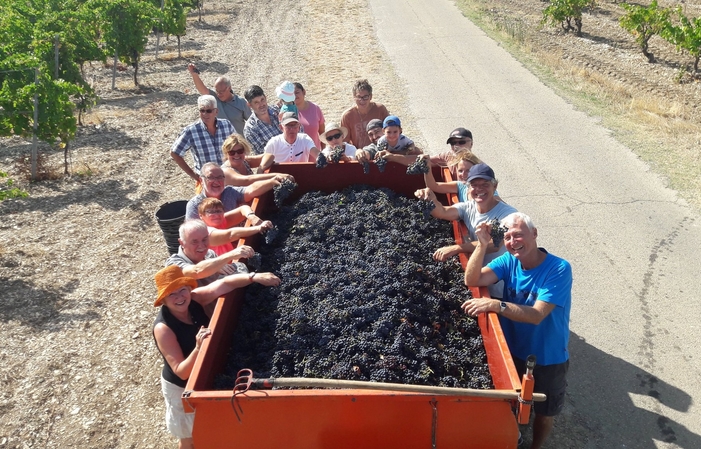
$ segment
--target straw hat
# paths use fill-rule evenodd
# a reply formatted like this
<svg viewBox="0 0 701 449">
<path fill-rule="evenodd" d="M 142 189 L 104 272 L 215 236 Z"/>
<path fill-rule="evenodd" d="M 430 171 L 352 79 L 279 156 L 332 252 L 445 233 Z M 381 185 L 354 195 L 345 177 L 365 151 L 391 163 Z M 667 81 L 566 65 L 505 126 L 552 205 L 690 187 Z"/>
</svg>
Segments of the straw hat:
<svg viewBox="0 0 701 449">
<path fill-rule="evenodd" d="M 329 144 L 327 140 L 327 135 L 332 131 L 338 130 L 342 132 L 343 137 L 341 138 L 344 139 L 348 134 L 348 128 L 340 126 L 335 123 L 331 122 L 327 126 L 323 134 L 319 136 L 320 141 L 327 145 Z"/>
<path fill-rule="evenodd" d="M 197 281 L 193 278 L 184 276 L 182 269 L 178 266 L 172 265 L 158 271 L 154 277 L 158 292 L 158 296 L 154 304 L 155 307 L 162 305 L 165 298 L 172 293 L 185 286 L 189 286 L 192 290 L 198 286 Z"/>
</svg>

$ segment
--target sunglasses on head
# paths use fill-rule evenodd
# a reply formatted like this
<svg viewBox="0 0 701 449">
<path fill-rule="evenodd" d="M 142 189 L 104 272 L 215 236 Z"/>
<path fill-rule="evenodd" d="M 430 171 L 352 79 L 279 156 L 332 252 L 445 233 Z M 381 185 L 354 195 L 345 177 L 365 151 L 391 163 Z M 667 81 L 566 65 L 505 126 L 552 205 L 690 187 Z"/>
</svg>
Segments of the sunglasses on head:
<svg viewBox="0 0 701 449">
<path fill-rule="evenodd" d="M 245 151 L 244 147 L 239 149 L 233 149 L 228 151 L 227 153 L 228 155 L 239 154 L 243 154 Z"/>
<path fill-rule="evenodd" d="M 327 135 L 327 140 L 329 140 L 329 141 L 338 139 L 342 137 L 342 133 L 338 133 L 330 136 Z"/>
<path fill-rule="evenodd" d="M 199 112 L 202 113 L 212 113 L 214 109 L 199 109 Z"/>
<path fill-rule="evenodd" d="M 467 142 L 467 140 L 462 139 L 460 140 L 453 140 L 449 143 L 452 145 L 465 145 Z"/>
</svg>

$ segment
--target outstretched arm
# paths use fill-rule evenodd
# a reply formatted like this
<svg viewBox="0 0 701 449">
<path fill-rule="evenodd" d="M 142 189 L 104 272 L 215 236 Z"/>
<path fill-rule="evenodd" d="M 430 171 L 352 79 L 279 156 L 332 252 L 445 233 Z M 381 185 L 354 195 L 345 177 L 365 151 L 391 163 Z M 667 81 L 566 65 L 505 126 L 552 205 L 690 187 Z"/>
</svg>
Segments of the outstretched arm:
<svg viewBox="0 0 701 449">
<path fill-rule="evenodd" d="M 260 225 L 245 227 L 234 227 L 226 229 L 216 229 L 211 231 L 209 235 L 209 243 L 210 247 L 223 245 L 230 242 L 233 242 L 242 238 L 261 233 L 265 230 L 274 227 L 270 221 L 263 221 Z"/>
<path fill-rule="evenodd" d="M 188 277 L 191 277 L 195 279 L 203 279 L 217 273 L 226 265 L 240 258 L 252 257 L 254 253 L 253 248 L 243 245 L 217 257 L 216 258 L 206 259 L 196 264 L 183 267 L 183 274 Z"/>
<path fill-rule="evenodd" d="M 452 206 L 447 207 L 438 201 L 434 192 L 427 188 L 425 189 L 420 189 L 415 192 L 415 196 L 420 199 L 433 201 L 435 207 L 431 213 L 433 217 L 450 221 L 458 220 L 460 218 L 458 210 Z"/>
<path fill-rule="evenodd" d="M 192 293 L 193 299 L 204 306 L 237 288 L 248 286 L 255 282 L 265 286 L 276 286 L 280 284 L 280 279 L 272 273 L 267 272 L 263 273 L 251 272 L 253 273 L 238 273 L 226 276 L 205 286 L 196 288 Z"/>
<path fill-rule="evenodd" d="M 188 64 L 187 68 L 194 82 L 196 88 L 199 93 L 203 95 L 209 94 L 209 89 L 205 85 L 197 72 L 197 67 L 193 64 Z"/>
</svg>

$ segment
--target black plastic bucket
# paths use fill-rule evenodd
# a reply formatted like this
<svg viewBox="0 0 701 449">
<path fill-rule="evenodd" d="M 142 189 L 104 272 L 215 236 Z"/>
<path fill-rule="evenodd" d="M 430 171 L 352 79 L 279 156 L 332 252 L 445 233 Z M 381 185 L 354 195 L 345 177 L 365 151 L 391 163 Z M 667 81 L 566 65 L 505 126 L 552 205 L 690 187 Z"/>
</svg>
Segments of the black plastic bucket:
<svg viewBox="0 0 701 449">
<path fill-rule="evenodd" d="M 184 222 L 186 213 L 186 206 L 188 201 L 185 200 L 163 203 L 155 213 L 155 216 L 164 236 L 168 250 L 171 255 L 177 253 L 179 248 L 179 227 Z"/>
</svg>

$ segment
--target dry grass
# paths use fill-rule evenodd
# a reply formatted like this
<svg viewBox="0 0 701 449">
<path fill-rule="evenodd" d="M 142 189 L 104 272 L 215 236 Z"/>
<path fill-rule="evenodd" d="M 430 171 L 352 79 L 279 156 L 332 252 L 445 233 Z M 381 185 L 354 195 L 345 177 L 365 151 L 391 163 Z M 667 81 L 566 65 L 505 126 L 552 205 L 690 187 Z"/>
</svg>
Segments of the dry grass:
<svg viewBox="0 0 701 449">
<path fill-rule="evenodd" d="M 516 5 L 475 0 L 458 0 L 457 4 L 463 13 L 526 65 L 546 83 L 579 108 L 593 115 L 602 117 L 603 124 L 612 130 L 618 139 L 652 166 L 653 170 L 667 177 L 670 187 L 678 190 L 697 210 L 701 210 L 701 113 L 693 96 L 671 95 L 668 93 L 685 83 L 692 90 L 695 79 L 682 68 L 668 78 L 657 79 L 657 84 L 630 78 L 624 66 L 615 71 L 600 70 L 594 55 L 590 64 L 583 65 L 565 55 L 561 46 L 548 45 L 547 39 L 567 39 L 558 35 L 545 36 L 521 17 Z M 649 64 L 650 77 L 659 66 Z M 670 88 L 660 93 L 660 85 Z M 620 51 L 615 45 L 606 50 Z M 573 41 L 573 45 L 580 45 L 581 41 Z"/>
</svg>

